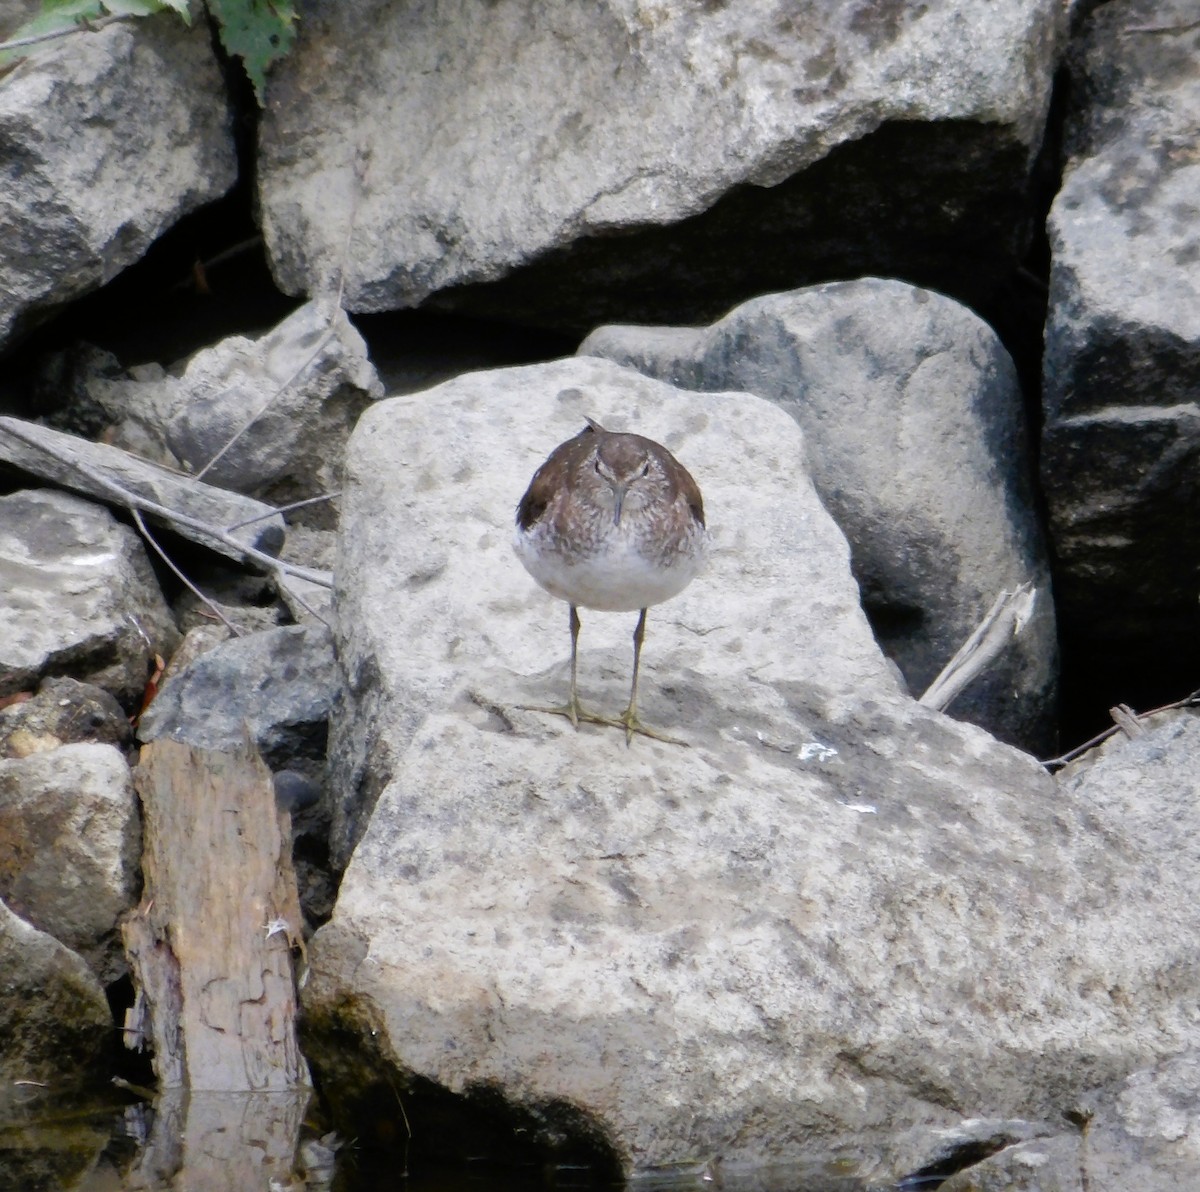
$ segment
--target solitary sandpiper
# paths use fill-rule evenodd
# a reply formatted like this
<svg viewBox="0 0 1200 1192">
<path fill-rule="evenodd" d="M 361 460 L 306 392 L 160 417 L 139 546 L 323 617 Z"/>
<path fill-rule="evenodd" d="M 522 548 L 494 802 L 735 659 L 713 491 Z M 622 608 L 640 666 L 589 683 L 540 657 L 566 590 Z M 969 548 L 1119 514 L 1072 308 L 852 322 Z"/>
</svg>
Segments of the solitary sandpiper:
<svg viewBox="0 0 1200 1192">
<path fill-rule="evenodd" d="M 628 744 L 635 733 L 676 744 L 686 743 L 643 725 L 637 715 L 639 665 L 648 608 L 678 595 L 702 569 L 709 544 L 701 493 L 694 479 L 665 447 L 638 434 L 610 432 L 588 417 L 586 429 L 557 447 L 537 470 L 517 509 L 514 547 L 525 568 L 545 591 L 568 603 L 571 640 L 571 685 L 566 706 L 535 709 L 565 716 L 577 727 L 582 722 L 624 727 Z M 633 638 L 633 673 L 629 705 L 619 717 L 611 718 L 583 712 L 577 695 L 577 651 L 580 626 L 578 607 L 607 611 L 640 611 Z"/>
</svg>

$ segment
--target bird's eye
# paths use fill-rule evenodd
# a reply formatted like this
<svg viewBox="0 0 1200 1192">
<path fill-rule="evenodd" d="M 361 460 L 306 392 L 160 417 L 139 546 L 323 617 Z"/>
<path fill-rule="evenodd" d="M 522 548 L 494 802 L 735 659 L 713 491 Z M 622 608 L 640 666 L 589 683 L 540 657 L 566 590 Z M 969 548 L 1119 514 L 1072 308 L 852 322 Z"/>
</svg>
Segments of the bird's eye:
<svg viewBox="0 0 1200 1192">
<path fill-rule="evenodd" d="M 594 468 L 597 474 L 601 475 L 603 474 L 600 460 L 597 457 L 594 461 Z"/>
<path fill-rule="evenodd" d="M 650 469 L 649 466 L 649 461 L 647 460 L 643 465 L 639 474 L 639 478 L 643 478 L 647 477 Z"/>
</svg>

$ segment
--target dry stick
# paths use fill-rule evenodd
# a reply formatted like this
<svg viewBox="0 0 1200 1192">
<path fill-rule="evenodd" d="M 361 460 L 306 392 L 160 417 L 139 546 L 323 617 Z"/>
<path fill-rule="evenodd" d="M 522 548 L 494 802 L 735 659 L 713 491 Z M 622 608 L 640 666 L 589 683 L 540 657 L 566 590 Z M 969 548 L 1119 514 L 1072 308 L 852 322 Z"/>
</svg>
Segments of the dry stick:
<svg viewBox="0 0 1200 1192">
<path fill-rule="evenodd" d="M 77 460 L 70 460 L 69 465 L 114 496 L 118 503 L 131 510 L 136 509 L 162 519 L 170 525 L 183 526 L 199 531 L 228 546 L 246 559 L 259 563 L 272 573 L 279 572 L 309 581 L 321 587 L 332 588 L 332 581 L 328 573 L 286 563 L 237 539 L 222 529 L 133 493 L 102 473 L 98 472 Z M 23 434 L 10 425 L 3 428 L 11 435 L 27 445 L 53 455 L 47 446 L 33 437 Z"/>
<path fill-rule="evenodd" d="M 311 505 L 339 498 L 342 494 L 341 489 L 337 491 L 290 503 L 276 508 L 271 511 L 244 520 L 225 527 L 227 534 L 231 532 L 270 518 L 278 514 L 284 514 Z"/>
<path fill-rule="evenodd" d="M 1121 30 L 1122 35 L 1139 34 L 1180 34 L 1200 28 L 1200 19 L 1188 23 L 1177 25 L 1156 25 L 1128 26 Z"/>
<path fill-rule="evenodd" d="M 198 261 L 199 266 L 205 270 L 211 269 L 252 249 L 261 246 L 263 239 L 261 235 L 254 235 L 238 242 L 222 250 L 211 257 Z M 187 278 L 177 281 L 170 286 L 169 292 L 190 289 L 195 285 L 194 273 L 190 273 Z"/>
<path fill-rule="evenodd" d="M 11 50 L 40 43 L 81 32 L 96 32 L 113 23 L 132 19 L 141 14 L 110 14 L 98 18 L 80 20 L 72 26 L 6 42 L 0 43 L 0 52 Z"/>
<path fill-rule="evenodd" d="M 1061 768 L 1095 746 L 1103 742 L 1124 729 L 1128 735 L 1133 735 L 1120 722 L 1114 724 L 1083 743 L 1054 758 L 1044 760 L 1040 763 L 1047 769 Z M 1200 702 L 1200 689 L 1180 700 L 1134 715 L 1139 727 L 1144 721 L 1163 712 L 1197 706 Z M 1130 711 L 1124 704 L 1119 707 L 1124 712 Z"/>
<path fill-rule="evenodd" d="M 143 537 L 170 570 L 230 631 L 235 636 L 242 636 L 243 631 L 228 619 L 216 604 L 195 585 L 170 558 L 148 529 L 139 510 L 132 507 L 131 513 Z"/>
<path fill-rule="evenodd" d="M 268 399 L 225 443 L 194 475 L 194 479 L 200 480 L 226 453 L 262 416 L 273 403 L 295 383 L 322 351 L 334 334 L 332 326 L 321 338 L 312 352 L 304 361 Z"/>
<path fill-rule="evenodd" d="M 945 709 L 1023 629 L 1031 617 L 1037 598 L 1037 591 L 1027 582 L 1011 592 L 1003 590 L 968 639 L 919 699 L 920 704 L 940 710 Z"/>
</svg>

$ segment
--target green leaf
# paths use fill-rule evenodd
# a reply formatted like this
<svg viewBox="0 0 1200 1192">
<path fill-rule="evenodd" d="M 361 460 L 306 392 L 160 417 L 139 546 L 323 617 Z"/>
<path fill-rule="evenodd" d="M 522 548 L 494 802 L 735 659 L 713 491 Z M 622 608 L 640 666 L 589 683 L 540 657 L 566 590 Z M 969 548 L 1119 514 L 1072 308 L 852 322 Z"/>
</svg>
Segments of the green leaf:
<svg viewBox="0 0 1200 1192">
<path fill-rule="evenodd" d="M 10 40 L 18 40 L 74 28 L 81 19 L 96 19 L 104 14 L 103 0 L 44 0 L 42 11 L 12 33 Z"/>
<path fill-rule="evenodd" d="M 146 16 L 169 9 L 176 11 L 190 25 L 189 0 L 42 0 L 42 9 L 37 15 L 14 31 L 8 41 L 0 45 L 0 64 L 19 57 L 33 47 L 20 47 L 6 51 L 2 46 L 27 39 L 75 31 L 80 28 L 82 22 L 96 20 L 106 15 L 129 16 Z"/>
<path fill-rule="evenodd" d="M 229 54 L 241 57 L 245 69 L 254 89 L 259 105 L 263 105 L 267 71 L 270 65 L 287 54 L 295 38 L 296 15 L 293 0 L 208 0 L 210 10 L 216 16 L 222 43 Z"/>
<path fill-rule="evenodd" d="M 164 11 L 173 11 L 183 18 L 186 24 L 191 24 L 191 16 L 188 6 L 187 0 L 103 0 L 104 7 L 114 15 L 147 16 Z"/>
</svg>

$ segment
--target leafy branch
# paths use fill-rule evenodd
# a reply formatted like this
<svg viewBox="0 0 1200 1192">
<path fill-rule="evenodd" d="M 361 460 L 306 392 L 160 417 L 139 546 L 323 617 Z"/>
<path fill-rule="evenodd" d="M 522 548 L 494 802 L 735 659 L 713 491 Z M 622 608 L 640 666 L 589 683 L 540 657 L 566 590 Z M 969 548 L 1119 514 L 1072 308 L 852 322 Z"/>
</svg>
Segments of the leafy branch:
<svg viewBox="0 0 1200 1192">
<path fill-rule="evenodd" d="M 205 0 L 206 7 L 216 24 L 222 45 L 230 56 L 240 57 L 259 104 L 263 105 L 267 71 L 274 62 L 287 55 L 294 41 L 296 16 L 293 0 Z M 191 12 L 189 0 L 42 0 L 42 11 L 16 30 L 10 39 L 0 44 L 0 67 L 17 58 L 29 47 L 80 32 L 95 32 L 112 23 L 172 11 L 190 26 Z"/>
</svg>

